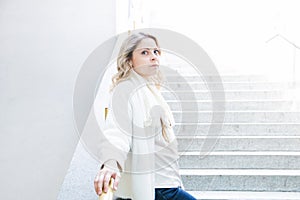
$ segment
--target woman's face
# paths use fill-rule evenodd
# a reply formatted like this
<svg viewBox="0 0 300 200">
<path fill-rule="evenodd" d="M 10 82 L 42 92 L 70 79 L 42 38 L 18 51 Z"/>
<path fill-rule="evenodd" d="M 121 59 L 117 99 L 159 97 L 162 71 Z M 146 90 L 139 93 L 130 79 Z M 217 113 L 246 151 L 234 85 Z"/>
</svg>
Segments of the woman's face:
<svg viewBox="0 0 300 200">
<path fill-rule="evenodd" d="M 156 44 L 154 40 L 150 38 L 145 38 L 139 43 L 134 51 L 133 50 L 132 56 L 132 60 L 131 60 L 133 68 L 139 75 L 146 77 L 154 75 L 158 72 L 159 64 L 160 51 Z"/>
</svg>

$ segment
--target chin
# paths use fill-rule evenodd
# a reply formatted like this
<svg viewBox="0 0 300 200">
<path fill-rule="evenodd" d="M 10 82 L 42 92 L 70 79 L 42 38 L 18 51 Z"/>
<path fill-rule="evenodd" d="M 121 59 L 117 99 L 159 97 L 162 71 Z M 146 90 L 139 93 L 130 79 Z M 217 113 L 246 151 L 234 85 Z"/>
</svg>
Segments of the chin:
<svg viewBox="0 0 300 200">
<path fill-rule="evenodd" d="M 158 72 L 158 68 L 152 73 L 151 74 L 152 76 L 157 74 Z"/>
</svg>

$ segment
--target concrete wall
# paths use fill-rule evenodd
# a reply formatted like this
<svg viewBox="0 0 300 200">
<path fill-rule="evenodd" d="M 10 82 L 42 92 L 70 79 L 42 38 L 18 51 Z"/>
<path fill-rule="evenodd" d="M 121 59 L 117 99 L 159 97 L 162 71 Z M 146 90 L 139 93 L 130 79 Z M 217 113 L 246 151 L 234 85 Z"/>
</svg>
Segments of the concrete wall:
<svg viewBox="0 0 300 200">
<path fill-rule="evenodd" d="M 0 7 L 0 131 L 0 178 L 0 199 L 13 200 L 20 199 L 41 200 L 56 199 L 73 155 L 78 139 L 73 118 L 72 98 L 75 81 L 81 66 L 90 53 L 101 43 L 115 34 L 115 1 L 77 0 L 0 0 Z"/>
</svg>

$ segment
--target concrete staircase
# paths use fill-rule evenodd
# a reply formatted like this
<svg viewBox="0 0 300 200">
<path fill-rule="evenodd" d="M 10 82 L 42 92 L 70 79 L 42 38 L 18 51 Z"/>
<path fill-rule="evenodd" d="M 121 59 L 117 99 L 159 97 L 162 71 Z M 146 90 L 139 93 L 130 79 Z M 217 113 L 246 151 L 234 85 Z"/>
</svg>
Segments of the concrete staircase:
<svg viewBox="0 0 300 200">
<path fill-rule="evenodd" d="M 168 74 L 169 86 L 174 88 L 175 94 L 179 95 L 184 99 L 179 102 L 173 92 L 164 91 L 163 95 L 171 106 L 176 122 L 175 131 L 177 135 L 181 157 L 179 161 L 181 168 L 180 172 L 186 189 L 199 199 L 238 200 L 267 200 L 300 199 L 300 113 L 295 109 L 296 105 L 291 96 L 294 92 L 290 87 L 290 83 L 269 82 L 262 76 L 222 76 L 226 97 L 225 101 L 226 107 L 224 122 L 214 122 L 224 124 L 220 134 L 207 136 L 212 117 L 212 106 L 211 97 L 212 93 L 218 95 L 223 91 L 208 91 L 207 84 L 217 87 L 219 83 L 214 82 L 213 77 L 209 83 L 204 83 L 202 79 L 191 75 L 192 73 L 183 76 L 193 89 L 193 93 L 187 91 L 188 85 L 184 82 L 179 82 L 180 78 Z M 96 200 L 97 196 L 93 189 L 93 182 L 96 172 L 99 168 L 99 164 L 87 151 L 80 142 L 77 147 L 57 200 Z M 209 139 L 218 139 L 212 151 L 203 153 L 202 146 Z M 214 115 L 221 115 L 223 111 L 216 111 Z M 197 111 L 193 108 L 195 103 L 199 106 Z M 180 112 L 181 107 L 185 108 L 185 113 Z M 182 71 L 186 71 L 186 67 Z"/>
<path fill-rule="evenodd" d="M 219 101 L 220 104 L 225 103 L 225 115 L 224 122 L 213 122 L 223 124 L 221 133 L 207 136 L 211 124 L 212 114 L 212 106 L 211 93 L 219 94 L 223 91 L 209 91 L 208 86 L 218 86 L 219 82 L 213 82 L 213 77 L 208 77 L 212 82 L 205 82 L 199 77 L 190 75 L 184 76 L 185 82 L 179 81 L 183 78 L 170 74 L 167 77 L 169 87 L 173 89 L 173 93 L 164 88 L 163 95 L 172 109 L 176 123 L 175 130 L 179 143 L 181 175 L 184 183 L 185 189 L 189 191 L 199 199 L 300 199 L 300 112 L 294 109 L 296 103 L 289 94 L 294 92 L 291 88 L 291 83 L 274 82 L 268 81 L 262 76 L 222 76 L 223 84 L 226 98 Z M 215 139 L 217 142 L 212 151 L 203 152 L 202 146 L 207 139 Z M 213 114 L 221 115 L 223 111 L 217 111 Z M 182 100 L 176 99 L 176 95 L 182 96 Z M 194 92 L 187 92 L 190 86 Z M 195 104 L 199 106 L 195 111 Z M 182 112 L 181 108 L 186 108 Z M 181 118 L 184 113 L 185 118 Z"/>
</svg>

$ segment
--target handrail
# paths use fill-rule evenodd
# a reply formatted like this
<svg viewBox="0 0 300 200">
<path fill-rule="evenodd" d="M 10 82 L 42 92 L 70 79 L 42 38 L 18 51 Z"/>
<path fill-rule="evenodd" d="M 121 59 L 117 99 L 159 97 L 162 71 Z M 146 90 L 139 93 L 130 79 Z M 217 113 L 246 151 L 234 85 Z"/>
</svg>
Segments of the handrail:
<svg viewBox="0 0 300 200">
<path fill-rule="evenodd" d="M 266 41 L 266 43 L 268 43 L 274 39 L 278 37 L 282 38 L 284 40 L 294 47 L 293 58 L 293 73 L 292 75 L 293 79 L 292 83 L 293 81 L 293 86 L 295 89 L 296 85 L 296 49 L 300 49 L 299 45 L 298 47 L 294 42 L 292 42 L 282 35 L 281 34 L 277 34 L 275 35 Z"/>
</svg>

